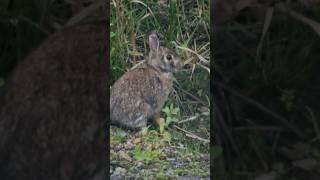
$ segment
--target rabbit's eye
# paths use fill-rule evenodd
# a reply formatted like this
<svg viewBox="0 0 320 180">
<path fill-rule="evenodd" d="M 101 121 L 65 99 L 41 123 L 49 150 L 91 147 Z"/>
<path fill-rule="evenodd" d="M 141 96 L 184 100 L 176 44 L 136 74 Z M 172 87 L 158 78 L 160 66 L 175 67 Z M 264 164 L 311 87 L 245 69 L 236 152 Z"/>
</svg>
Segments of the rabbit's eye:
<svg viewBox="0 0 320 180">
<path fill-rule="evenodd" d="M 172 57 L 169 53 L 166 57 L 166 59 L 170 61 L 171 59 L 172 61 Z"/>
</svg>

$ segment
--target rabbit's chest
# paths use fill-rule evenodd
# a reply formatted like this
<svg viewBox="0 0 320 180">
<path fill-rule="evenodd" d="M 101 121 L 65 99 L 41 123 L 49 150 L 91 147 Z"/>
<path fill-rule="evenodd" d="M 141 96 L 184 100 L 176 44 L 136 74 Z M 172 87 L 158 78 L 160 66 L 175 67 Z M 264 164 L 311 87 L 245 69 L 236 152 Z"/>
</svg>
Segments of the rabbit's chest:
<svg viewBox="0 0 320 180">
<path fill-rule="evenodd" d="M 172 78 L 170 75 L 164 75 L 160 77 L 159 78 L 161 85 L 162 92 L 161 95 L 162 96 L 165 98 L 167 98 L 172 89 L 172 83 L 173 85 Z"/>
<path fill-rule="evenodd" d="M 172 80 L 168 78 L 159 76 L 153 78 L 152 79 L 149 85 L 151 86 L 152 91 L 148 91 L 147 88 L 142 90 L 143 91 L 144 91 L 142 96 L 149 105 L 157 111 L 161 108 L 167 99 L 169 94 L 170 94 L 172 87 Z"/>
<path fill-rule="evenodd" d="M 172 86 L 172 76 L 170 75 L 166 75 L 166 74 L 162 76 L 161 75 L 160 79 L 164 88 L 167 88 L 165 89 L 170 88 L 171 90 Z"/>
</svg>

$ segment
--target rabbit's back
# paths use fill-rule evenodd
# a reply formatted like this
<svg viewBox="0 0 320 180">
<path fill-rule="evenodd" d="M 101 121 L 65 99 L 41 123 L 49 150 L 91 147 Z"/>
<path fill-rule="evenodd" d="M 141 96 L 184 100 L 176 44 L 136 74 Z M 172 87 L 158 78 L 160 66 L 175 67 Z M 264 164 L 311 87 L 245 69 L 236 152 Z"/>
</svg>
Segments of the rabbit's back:
<svg viewBox="0 0 320 180">
<path fill-rule="evenodd" d="M 87 179 L 106 164 L 100 160 L 105 154 L 103 147 L 103 125 L 108 116 L 106 99 L 107 89 L 107 79 L 106 73 L 107 69 L 105 57 L 106 53 L 106 27 L 105 22 L 81 25 L 63 30 L 51 36 L 16 67 L 11 76 L 6 87 L 4 101 L 0 114 L 0 175 L 6 179 Z"/>
<path fill-rule="evenodd" d="M 139 68 L 134 69 L 124 74 L 120 79 L 116 81 L 111 90 L 110 99 L 110 118 L 113 123 L 122 125 L 130 128 L 134 128 L 141 127 L 146 125 L 146 119 L 150 118 L 154 114 L 159 111 L 165 102 L 171 90 L 172 86 L 172 79 L 171 74 L 167 75 L 159 72 L 148 64 Z"/>
</svg>

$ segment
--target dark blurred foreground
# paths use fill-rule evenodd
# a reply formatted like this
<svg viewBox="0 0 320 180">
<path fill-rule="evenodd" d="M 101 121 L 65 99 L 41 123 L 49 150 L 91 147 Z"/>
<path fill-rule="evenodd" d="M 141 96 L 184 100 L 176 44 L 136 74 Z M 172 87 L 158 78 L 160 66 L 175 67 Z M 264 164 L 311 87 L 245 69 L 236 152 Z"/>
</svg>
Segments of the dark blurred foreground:
<svg viewBox="0 0 320 180">
<path fill-rule="evenodd" d="M 102 15 L 104 20 L 87 20 L 82 13 L 92 6 L 88 4 L 81 10 L 75 10 L 73 5 L 55 1 L 43 1 L 49 4 L 43 4 L 37 1 L 31 1 L 27 3 L 19 1 L 5 1 L 9 4 L 2 4 L 1 29 L 7 36 L 2 35 L 0 42 L 2 48 L 0 62 L 2 84 L 0 86 L 0 179 L 8 180 L 23 179 L 50 179 L 54 180 L 63 179 L 75 180 L 86 179 L 102 180 L 106 178 L 107 159 L 105 137 L 105 128 L 108 112 L 107 96 L 108 92 L 107 83 L 107 76 L 108 68 L 106 59 L 107 55 L 107 39 L 105 15 Z M 51 8 L 60 5 L 61 12 L 66 12 L 63 17 L 56 14 Z M 32 9 L 33 3 L 40 3 L 35 5 L 43 5 L 48 9 Z M 19 4 L 26 5 L 25 9 L 19 9 Z M 48 21 L 43 21 L 37 17 L 42 17 Z"/>
</svg>

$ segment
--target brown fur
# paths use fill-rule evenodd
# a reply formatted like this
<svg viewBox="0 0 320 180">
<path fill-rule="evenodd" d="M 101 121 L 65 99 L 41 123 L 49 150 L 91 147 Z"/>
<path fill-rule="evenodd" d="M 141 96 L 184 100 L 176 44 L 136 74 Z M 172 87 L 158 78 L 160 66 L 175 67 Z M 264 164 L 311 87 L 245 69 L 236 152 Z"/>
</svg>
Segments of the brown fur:
<svg viewBox="0 0 320 180">
<path fill-rule="evenodd" d="M 149 41 L 150 51 L 149 58 L 145 64 L 124 74 L 121 78 L 116 81 L 111 90 L 110 99 L 110 113 L 111 123 L 134 129 L 146 126 L 147 120 L 152 117 L 159 118 L 157 113 L 160 111 L 172 89 L 172 73 L 183 66 L 179 57 L 174 52 L 167 48 L 160 46 L 157 36 L 154 33 L 149 36 Z M 170 62 L 165 58 L 168 54 L 172 56 L 172 61 Z"/>
<path fill-rule="evenodd" d="M 52 35 L 16 67 L 11 76 L 7 85 L 3 106 L 0 113 L 0 173 L 1 179 L 31 179 L 35 180 L 50 179 L 55 180 L 65 179 L 72 180 L 91 179 L 98 174 L 102 175 L 107 163 L 104 158 L 106 154 L 104 138 L 104 127 L 107 116 L 107 71 L 106 52 L 107 38 L 105 21 L 100 23 L 85 24 L 65 29 Z"/>
</svg>

